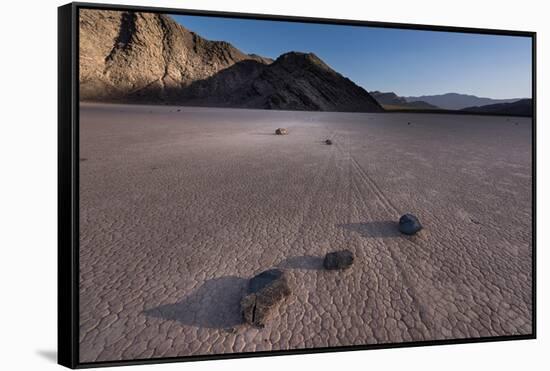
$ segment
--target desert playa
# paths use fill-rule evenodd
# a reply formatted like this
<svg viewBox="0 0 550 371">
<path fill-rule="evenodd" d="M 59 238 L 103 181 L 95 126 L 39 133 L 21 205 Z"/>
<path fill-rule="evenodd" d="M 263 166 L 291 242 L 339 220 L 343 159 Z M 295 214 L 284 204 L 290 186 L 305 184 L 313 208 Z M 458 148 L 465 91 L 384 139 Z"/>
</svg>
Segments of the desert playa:
<svg viewBox="0 0 550 371">
<path fill-rule="evenodd" d="M 531 334 L 532 210 L 531 118 L 400 113 L 343 113 L 104 104 L 85 103 L 80 106 L 80 362 L 296 349 L 524 334 Z M 274 267 L 286 272 L 291 293 L 277 308 L 264 328 L 244 324 L 240 304 L 251 276 Z M 356 259 L 347 270 L 330 271 L 323 268 L 323 258 L 327 252 L 349 249 Z M 417 215 L 425 228 L 412 237 L 401 234 L 396 227 L 400 216 L 408 211 Z M 274 135 L 277 127 L 288 128 L 288 135 Z"/>
</svg>

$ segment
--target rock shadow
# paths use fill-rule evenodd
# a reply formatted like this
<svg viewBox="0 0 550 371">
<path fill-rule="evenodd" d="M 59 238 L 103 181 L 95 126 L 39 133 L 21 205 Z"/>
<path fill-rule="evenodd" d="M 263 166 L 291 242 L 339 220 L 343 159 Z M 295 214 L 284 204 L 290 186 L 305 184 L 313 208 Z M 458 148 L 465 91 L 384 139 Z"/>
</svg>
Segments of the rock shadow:
<svg viewBox="0 0 550 371">
<path fill-rule="evenodd" d="M 357 233 L 362 237 L 369 238 L 391 238 L 402 237 L 402 235 L 399 231 L 399 227 L 398 222 L 394 221 L 371 221 L 373 222 L 356 223 L 338 224 L 337 226 L 344 229 L 352 232 Z"/>
<path fill-rule="evenodd" d="M 208 280 L 193 292 L 176 303 L 163 305 L 143 311 L 148 316 L 179 322 L 186 325 L 203 328 L 224 329 L 239 325 L 243 323 L 242 313 L 240 307 L 240 302 L 246 291 L 248 283 L 248 279 L 232 276 L 227 276 Z"/>
<path fill-rule="evenodd" d="M 318 270 L 323 270 L 323 257 L 305 255 L 303 256 L 296 256 L 287 258 L 280 262 L 277 266 L 282 269 L 295 269 Z"/>
</svg>

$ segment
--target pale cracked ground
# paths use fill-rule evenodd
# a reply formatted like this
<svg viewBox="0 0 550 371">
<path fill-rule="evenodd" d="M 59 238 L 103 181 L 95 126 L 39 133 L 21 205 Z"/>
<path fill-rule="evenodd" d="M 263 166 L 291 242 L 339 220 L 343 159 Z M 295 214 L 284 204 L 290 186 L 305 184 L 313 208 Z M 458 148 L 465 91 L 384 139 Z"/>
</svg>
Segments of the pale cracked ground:
<svg viewBox="0 0 550 371">
<path fill-rule="evenodd" d="M 104 105 L 81 106 L 80 157 L 81 234 L 80 267 L 80 362 L 210 354 L 522 334 L 531 334 L 531 120 L 524 118 L 406 114 L 356 114 Z M 281 305 L 272 321 L 262 330 L 241 324 L 239 302 L 248 278 L 261 271 L 279 266 L 287 269 L 293 294 Z M 351 269 L 339 272 L 321 270 L 324 253 L 348 248 L 357 256 Z M 417 236 L 407 238 L 397 233 L 395 223 L 403 212 L 416 213 L 425 227 Z M 289 128 L 288 136 L 272 135 L 277 126 Z M 321 143 L 328 137 L 334 140 L 332 147 Z"/>
</svg>

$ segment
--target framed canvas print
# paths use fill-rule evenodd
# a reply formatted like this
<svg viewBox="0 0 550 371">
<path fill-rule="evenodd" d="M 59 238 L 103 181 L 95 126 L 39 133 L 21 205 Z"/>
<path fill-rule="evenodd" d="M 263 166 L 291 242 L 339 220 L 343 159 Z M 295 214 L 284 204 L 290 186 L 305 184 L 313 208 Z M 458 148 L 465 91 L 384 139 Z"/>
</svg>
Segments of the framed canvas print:
<svg viewBox="0 0 550 371">
<path fill-rule="evenodd" d="M 530 32 L 125 6 L 73 3 L 59 7 L 59 363 L 72 368 L 125 364 L 163 362 L 535 338 L 535 32 Z"/>
</svg>

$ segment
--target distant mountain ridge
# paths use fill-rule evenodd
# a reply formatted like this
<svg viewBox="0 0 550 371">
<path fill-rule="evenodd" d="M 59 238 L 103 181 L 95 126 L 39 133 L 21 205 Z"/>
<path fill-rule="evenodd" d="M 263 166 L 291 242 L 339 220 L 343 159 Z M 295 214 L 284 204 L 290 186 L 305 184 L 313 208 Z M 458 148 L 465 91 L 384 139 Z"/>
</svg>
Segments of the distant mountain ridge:
<svg viewBox="0 0 550 371">
<path fill-rule="evenodd" d="M 419 101 L 423 101 L 436 106 L 442 109 L 458 110 L 463 109 L 468 107 L 490 105 L 488 104 L 507 103 L 512 103 L 520 100 L 523 98 L 501 99 L 495 99 L 482 97 L 478 97 L 473 95 L 454 93 L 445 93 L 447 94 L 415 96 L 404 97 L 407 102 Z"/>
<path fill-rule="evenodd" d="M 528 116 L 532 116 L 532 111 L 533 107 L 532 103 L 532 99 L 524 99 L 509 103 L 500 103 L 482 106 L 468 107 L 461 110 L 462 111 L 477 113 L 484 113 L 503 114 L 507 115 Z"/>
<path fill-rule="evenodd" d="M 246 54 L 227 42 L 207 40 L 188 30 L 169 17 L 161 14 L 81 9 L 79 22 L 80 32 L 80 99 L 86 101 L 170 104 L 300 110 L 380 112 L 384 109 L 367 91 L 332 69 L 314 54 L 291 52 L 282 55 L 275 60 L 252 54 Z"/>
<path fill-rule="evenodd" d="M 399 96 L 393 92 L 388 92 L 372 91 L 368 93 L 370 93 L 379 103 L 387 108 L 402 109 L 438 109 L 439 107 L 420 100 L 416 101 L 408 101 L 403 97 Z"/>
</svg>

